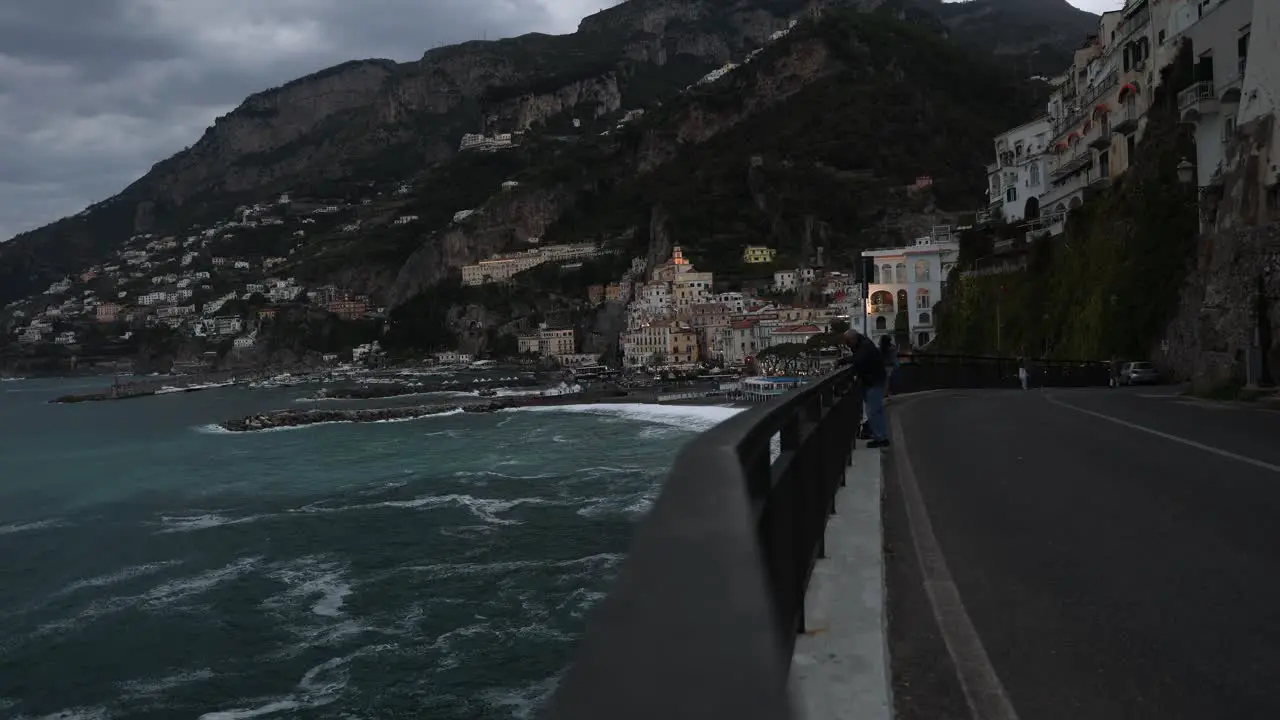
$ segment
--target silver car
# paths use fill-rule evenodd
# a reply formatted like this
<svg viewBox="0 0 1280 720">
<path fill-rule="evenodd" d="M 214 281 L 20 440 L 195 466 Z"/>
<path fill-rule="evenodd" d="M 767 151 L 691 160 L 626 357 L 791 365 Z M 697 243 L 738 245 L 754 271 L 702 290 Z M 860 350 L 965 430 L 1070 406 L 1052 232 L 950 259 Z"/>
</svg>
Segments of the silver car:
<svg viewBox="0 0 1280 720">
<path fill-rule="evenodd" d="M 1159 382 L 1159 375 L 1154 365 L 1149 362 L 1131 362 L 1125 364 L 1120 373 L 1120 382 L 1125 385 L 1154 384 Z"/>
</svg>

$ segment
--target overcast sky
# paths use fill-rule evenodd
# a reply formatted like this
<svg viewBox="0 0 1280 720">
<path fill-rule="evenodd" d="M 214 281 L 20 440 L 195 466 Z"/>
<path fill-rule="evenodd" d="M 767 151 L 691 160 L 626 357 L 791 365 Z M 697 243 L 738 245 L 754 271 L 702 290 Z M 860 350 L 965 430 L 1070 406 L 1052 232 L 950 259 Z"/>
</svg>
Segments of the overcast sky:
<svg viewBox="0 0 1280 720">
<path fill-rule="evenodd" d="M 157 162 L 195 142 L 218 115 L 228 112 L 249 94 L 349 59 L 379 57 L 405 61 L 416 59 L 429 47 L 472 39 L 504 37 L 530 32 L 571 33 L 581 17 L 613 4 L 616 0 L 0 0 L 0 240 L 74 213 L 123 189 Z M 1074 5 L 1095 11 L 1117 7 L 1122 0 L 1072 0 Z"/>
</svg>

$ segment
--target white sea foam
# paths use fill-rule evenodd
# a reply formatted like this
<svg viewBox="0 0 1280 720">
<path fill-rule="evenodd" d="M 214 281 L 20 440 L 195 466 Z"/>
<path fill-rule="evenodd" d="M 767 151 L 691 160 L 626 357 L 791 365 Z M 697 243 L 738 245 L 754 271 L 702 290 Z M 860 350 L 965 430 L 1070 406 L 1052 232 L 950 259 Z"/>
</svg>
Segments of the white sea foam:
<svg viewBox="0 0 1280 720">
<path fill-rule="evenodd" d="M 166 581 L 139 595 L 116 596 L 95 601 L 76 616 L 48 623 L 35 630 L 34 637 L 40 637 L 51 633 L 69 630 L 102 617 L 132 608 L 139 608 L 153 612 L 164 610 L 192 597 L 206 593 L 222 583 L 235 579 L 256 568 L 261 560 L 260 556 L 240 559 L 224 566 L 195 575 Z"/>
<path fill-rule="evenodd" d="M 368 653 L 371 649 L 366 648 L 350 655 L 331 659 L 308 670 L 298 683 L 295 692 L 286 696 L 260 699 L 261 704 L 254 707 L 239 708 L 208 713 L 199 716 L 199 720 L 245 720 L 285 712 L 318 708 L 331 704 L 339 699 L 348 684 L 350 675 L 350 662 L 357 656 Z"/>
<path fill-rule="evenodd" d="M 254 522 L 268 516 L 258 515 L 236 518 L 229 518 L 213 513 L 187 516 L 161 516 L 161 522 L 164 528 L 159 532 L 164 533 L 189 532 L 223 526 L 245 524 Z"/>
<path fill-rule="evenodd" d="M 494 709 L 504 711 L 516 720 L 525 720 L 533 717 L 558 686 L 559 676 L 553 677 L 521 687 L 489 690 L 482 693 L 481 698 L 484 703 Z"/>
<path fill-rule="evenodd" d="M 105 708 L 95 707 L 82 707 L 67 709 L 39 717 L 19 716 L 13 720 L 108 720 L 112 716 Z"/>
<path fill-rule="evenodd" d="M 599 403 L 593 404 L 546 406 L 537 406 L 509 409 L 508 412 L 560 412 L 608 416 L 621 419 L 659 424 L 696 432 L 704 431 L 739 413 L 743 409 L 719 406 L 663 405 L 636 403 Z"/>
<path fill-rule="evenodd" d="M 196 670 L 180 672 L 168 676 L 147 680 L 134 680 L 120 683 L 119 687 L 125 699 L 151 698 L 164 695 L 184 685 L 214 679 L 215 673 L 210 669 L 205 668 Z"/>
<path fill-rule="evenodd" d="M 184 560 L 169 560 L 138 565 L 124 568 L 115 572 L 73 582 L 55 594 L 59 596 L 73 593 L 87 588 L 100 588 L 156 573 L 167 568 L 182 564 Z"/>
<path fill-rule="evenodd" d="M 66 526 L 62 520 L 55 519 L 13 524 L 0 526 L 0 536 L 36 531 L 61 527 Z"/>
<path fill-rule="evenodd" d="M 280 566 L 271 573 L 272 577 L 286 584 L 288 588 L 284 595 L 269 599 L 263 605 L 267 607 L 278 607 L 292 599 L 314 600 L 311 606 L 311 613 L 326 617 L 337 617 L 341 614 L 345 600 L 352 592 L 352 586 L 346 578 L 347 567 L 342 563 L 320 556 L 309 556 Z"/>
<path fill-rule="evenodd" d="M 301 513 L 334 513 L 377 508 L 426 509 L 448 506 L 459 506 L 467 509 L 479 518 L 488 523 L 504 525 L 520 524 L 520 521 L 498 517 L 498 515 L 521 505 L 550 505 L 555 503 L 544 498 L 534 497 L 509 499 L 479 498 L 465 494 L 450 494 L 426 496 L 405 500 L 391 500 L 375 503 L 340 506 L 325 506 L 314 504 L 291 510 L 288 512 Z"/>
</svg>

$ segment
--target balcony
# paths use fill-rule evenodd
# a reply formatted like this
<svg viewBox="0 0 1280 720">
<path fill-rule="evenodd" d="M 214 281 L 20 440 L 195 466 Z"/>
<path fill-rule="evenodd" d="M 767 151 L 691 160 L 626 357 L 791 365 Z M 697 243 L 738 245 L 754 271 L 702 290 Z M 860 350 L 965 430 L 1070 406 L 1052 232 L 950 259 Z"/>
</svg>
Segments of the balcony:
<svg viewBox="0 0 1280 720">
<path fill-rule="evenodd" d="M 1178 93 L 1178 104 L 1183 122 L 1194 123 L 1204 116 L 1215 114 L 1220 110 L 1219 100 L 1215 92 L 1214 84 L 1210 81 L 1200 81 L 1193 84 Z"/>
<path fill-rule="evenodd" d="M 1093 124 L 1089 132 L 1085 134 L 1085 139 L 1090 147 L 1096 150 L 1105 150 L 1109 148 L 1111 144 L 1112 131 L 1109 120 L 1104 116 L 1102 120 Z"/>
<path fill-rule="evenodd" d="M 1135 104 L 1131 103 L 1127 103 L 1114 112 L 1111 119 L 1111 123 L 1112 132 L 1116 134 L 1128 134 L 1136 130 L 1142 115 L 1138 110 Z"/>
</svg>

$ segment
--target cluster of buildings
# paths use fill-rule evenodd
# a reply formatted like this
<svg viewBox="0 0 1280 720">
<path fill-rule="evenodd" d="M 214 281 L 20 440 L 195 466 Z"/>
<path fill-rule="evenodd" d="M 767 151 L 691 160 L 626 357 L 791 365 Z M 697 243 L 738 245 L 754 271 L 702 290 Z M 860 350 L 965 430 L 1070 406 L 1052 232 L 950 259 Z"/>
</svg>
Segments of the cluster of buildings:
<svg viewBox="0 0 1280 720">
<path fill-rule="evenodd" d="M 482 133 L 467 133 L 462 136 L 459 146 L 459 151 L 495 151 L 515 147 L 522 133 L 520 130 L 513 133 L 498 133 L 491 135 L 486 135 Z"/>
<path fill-rule="evenodd" d="M 218 253 L 219 243 L 235 238 L 236 230 L 285 224 L 275 213 L 290 202 L 287 194 L 278 201 L 237 208 L 231 218 L 206 228 L 194 227 L 186 237 L 137 234 L 128 239 L 112 259 L 50 285 L 43 293 L 14 303 L 4 308 L 12 321 L 14 339 L 24 344 L 78 345 L 84 329 L 91 325 L 116 325 L 117 340 L 132 336 L 131 328 L 165 326 L 195 337 L 233 337 L 237 348 L 254 346 L 258 322 L 274 318 L 280 306 L 306 298 L 310 303 L 348 319 L 363 318 L 375 312 L 367 297 L 354 295 L 331 286 L 306 289 L 294 277 L 274 275 L 289 259 L 284 257 L 246 259 Z M 248 318 L 226 313 L 224 306 L 234 300 L 260 299 L 266 303 Z M 307 215 L 331 213 L 331 206 L 321 205 Z M 299 224 L 314 223 L 311 217 L 302 217 Z"/>
<path fill-rule="evenodd" d="M 678 246 L 669 259 L 642 276 L 644 264 L 640 259 L 620 284 L 590 289 L 591 299 L 614 299 L 627 305 L 627 328 L 621 336 L 621 349 L 624 366 L 635 368 L 650 366 L 687 366 L 706 361 L 718 361 L 732 366 L 751 362 L 763 349 L 786 344 L 803 344 L 815 336 L 825 333 L 832 321 L 858 311 L 862 303 L 860 286 L 851 275 L 808 268 L 776 271 L 772 289 L 792 289 L 807 283 L 818 289 L 823 300 L 812 305 L 791 306 L 758 297 L 749 292 L 715 292 L 713 273 L 698 271 Z"/>
<path fill-rule="evenodd" d="M 474 264 L 463 266 L 461 270 L 463 284 L 473 286 L 510 281 L 514 275 L 548 263 L 571 264 L 598 256 L 602 252 L 597 246 L 587 243 L 542 246 L 516 252 L 496 255 Z M 540 238 L 529 238 L 530 244 L 537 244 Z"/>
<path fill-rule="evenodd" d="M 1028 223 L 1049 236 L 1063 232 L 1066 215 L 1086 201 L 1089 189 L 1105 187 L 1129 168 L 1138 156 L 1154 92 L 1164 79 L 1160 72 L 1176 58 L 1183 44 L 1189 43 L 1195 59 L 1195 81 L 1186 88 L 1174 88 L 1182 121 L 1195 126 L 1196 155 L 1193 159 L 1198 187 L 1207 188 L 1217 182 L 1237 125 L 1273 112 L 1280 93 L 1280 45 L 1273 36 L 1261 42 L 1252 41 L 1255 32 L 1274 35 L 1280 27 L 1280 4 L 1269 0 L 1128 0 L 1122 9 L 1101 14 L 1098 30 L 1076 51 L 1071 66 L 1050 81 L 1053 90 L 1045 114 L 994 138 L 996 162 L 987 167 L 989 211 L 1012 223 Z M 1271 183 L 1275 182 L 1275 161 L 1271 161 Z"/>
<path fill-rule="evenodd" d="M 711 71 L 686 89 L 687 90 L 715 82 L 739 67 L 738 63 L 729 62 L 722 66 Z M 787 28 L 772 33 L 767 39 L 766 43 L 750 52 L 744 59 L 743 64 L 749 63 L 769 45 L 788 35 L 794 28 L 799 21 L 793 18 Z"/>
</svg>

